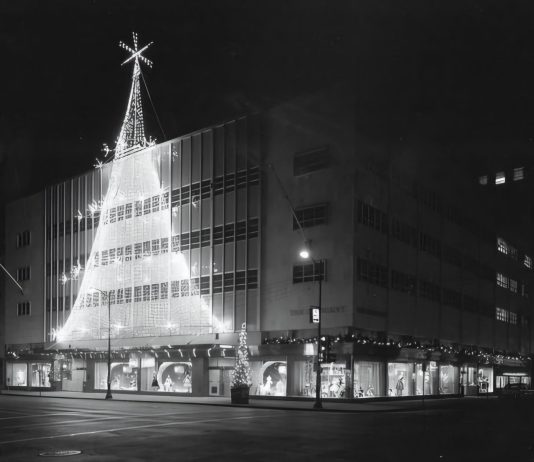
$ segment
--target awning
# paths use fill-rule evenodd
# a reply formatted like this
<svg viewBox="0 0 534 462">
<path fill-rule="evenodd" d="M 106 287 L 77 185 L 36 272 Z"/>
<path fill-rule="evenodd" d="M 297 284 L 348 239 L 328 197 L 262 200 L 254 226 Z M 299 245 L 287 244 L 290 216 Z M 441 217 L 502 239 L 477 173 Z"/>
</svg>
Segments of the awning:
<svg viewBox="0 0 534 462">
<path fill-rule="evenodd" d="M 183 347 L 199 345 L 227 345 L 236 346 L 238 343 L 238 333 L 222 333 L 220 334 L 209 334 L 185 336 L 168 336 L 148 337 L 126 338 L 111 338 L 111 350 L 128 349 L 155 349 L 169 347 Z M 70 350 L 103 351 L 107 351 L 108 347 L 108 339 L 89 339 L 87 340 L 72 340 L 51 344 L 46 350 L 57 350 L 61 351 Z M 248 340 L 250 344 L 259 343 L 260 339 L 260 332 L 248 333 Z"/>
</svg>

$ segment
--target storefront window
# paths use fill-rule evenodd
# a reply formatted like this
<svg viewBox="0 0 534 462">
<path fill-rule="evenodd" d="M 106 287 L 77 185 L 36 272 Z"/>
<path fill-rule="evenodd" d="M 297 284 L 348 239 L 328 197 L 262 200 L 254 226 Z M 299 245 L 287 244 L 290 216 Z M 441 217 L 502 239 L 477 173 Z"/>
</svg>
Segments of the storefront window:
<svg viewBox="0 0 534 462">
<path fill-rule="evenodd" d="M 188 393 L 192 392 L 192 362 L 165 362 L 160 365 L 157 376 L 159 387 L 159 391 L 169 392 Z"/>
<path fill-rule="evenodd" d="M 388 363 L 388 396 L 413 396 L 413 372 L 414 368 L 412 363 Z"/>
<path fill-rule="evenodd" d="M 287 380 L 287 361 L 253 361 L 250 362 L 252 379 L 253 384 L 250 391 L 251 394 L 263 396 L 286 396 Z"/>
<path fill-rule="evenodd" d="M 291 376 L 292 389 L 288 390 L 288 395 L 295 396 L 300 396 L 315 397 L 315 384 L 316 376 L 313 368 L 314 358 L 311 357 L 304 361 L 297 361 L 293 362 L 291 367 L 288 372 Z"/>
<path fill-rule="evenodd" d="M 415 366 L 415 394 L 428 396 L 429 395 L 437 394 L 438 390 L 438 367 L 436 361 L 430 361 L 423 363 L 417 363 Z"/>
<path fill-rule="evenodd" d="M 8 363 L 6 368 L 7 370 L 6 378 L 7 386 L 23 387 L 27 386 L 27 367 L 26 363 Z"/>
<path fill-rule="evenodd" d="M 335 398 L 341 398 L 345 397 L 346 385 L 346 376 L 345 371 L 346 367 L 345 363 L 331 363 L 327 365 L 323 365 L 321 377 L 322 391 L 322 397 Z"/>
<path fill-rule="evenodd" d="M 505 387 L 507 385 L 508 381 L 508 377 L 501 375 L 497 376 L 496 377 L 496 389 L 501 389 Z"/>
<path fill-rule="evenodd" d="M 478 370 L 478 384 L 480 393 L 493 393 L 493 369 L 490 367 L 480 367 Z"/>
<path fill-rule="evenodd" d="M 111 362 L 111 371 L 110 375 L 111 379 L 111 390 L 130 390 L 137 391 L 137 369 L 130 366 L 130 364 L 125 362 Z M 107 362 L 99 362 L 95 364 L 95 389 L 103 390 L 107 389 Z"/>
<path fill-rule="evenodd" d="M 383 396 L 383 378 L 384 364 L 379 362 L 373 362 L 361 361 L 354 363 L 354 389 L 353 396 L 356 398 L 365 398 L 379 396 Z"/>
<path fill-rule="evenodd" d="M 50 387 L 50 377 L 51 365 L 48 363 L 31 363 L 31 387 Z"/>
<path fill-rule="evenodd" d="M 439 394 L 454 394 L 458 393 L 458 368 L 451 365 L 441 365 L 439 369 Z"/>
<path fill-rule="evenodd" d="M 231 387 L 231 378 L 235 365 L 235 359 L 231 358 L 210 358 L 209 363 L 209 396 L 229 396 Z"/>
<path fill-rule="evenodd" d="M 155 358 L 147 356 L 141 358 L 141 376 L 140 391 L 157 391 L 160 389 L 160 385 L 157 381 L 157 375 L 155 365 Z"/>
<path fill-rule="evenodd" d="M 469 366 L 467 367 L 462 367 L 461 376 L 462 374 L 462 385 L 467 386 L 475 386 L 477 385 L 476 380 L 477 380 L 476 373 L 476 368 L 474 367 Z"/>
</svg>

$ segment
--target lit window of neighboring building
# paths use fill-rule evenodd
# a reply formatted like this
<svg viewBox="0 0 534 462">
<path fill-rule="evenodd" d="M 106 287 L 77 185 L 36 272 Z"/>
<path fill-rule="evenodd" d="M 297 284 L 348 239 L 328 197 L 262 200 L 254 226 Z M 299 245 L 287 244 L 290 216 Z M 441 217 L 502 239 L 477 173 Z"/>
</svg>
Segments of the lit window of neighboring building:
<svg viewBox="0 0 534 462">
<path fill-rule="evenodd" d="M 497 240 L 497 250 L 506 255 L 508 255 L 509 251 L 509 248 L 507 243 L 502 238 L 498 237 Z"/>
<path fill-rule="evenodd" d="M 498 307 L 496 307 L 496 320 L 504 322 L 507 322 L 508 318 L 508 311 Z"/>
<path fill-rule="evenodd" d="M 523 263 L 526 268 L 532 269 L 532 258 L 525 254 Z"/>
<path fill-rule="evenodd" d="M 505 172 L 498 172 L 496 175 L 495 179 L 495 183 L 496 185 L 503 184 L 507 181 L 506 180 Z"/>
<path fill-rule="evenodd" d="M 514 324 L 515 326 L 517 323 L 517 314 L 513 312 L 509 312 L 509 320 L 510 324 Z"/>
<path fill-rule="evenodd" d="M 501 273 L 497 273 L 497 279 L 496 277 L 497 282 L 497 285 L 504 288 L 508 288 L 509 286 L 509 279 Z"/>
<path fill-rule="evenodd" d="M 479 177 L 479 184 L 482 185 L 487 185 L 488 183 L 488 176 L 486 175 L 484 175 Z"/>
<path fill-rule="evenodd" d="M 511 278 L 510 279 L 510 291 L 514 293 L 517 293 L 518 289 L 518 282 L 515 280 Z"/>
<path fill-rule="evenodd" d="M 519 181 L 524 179 L 524 168 L 522 167 L 518 167 L 520 168 L 514 168 L 513 173 L 513 180 L 515 181 Z"/>
</svg>

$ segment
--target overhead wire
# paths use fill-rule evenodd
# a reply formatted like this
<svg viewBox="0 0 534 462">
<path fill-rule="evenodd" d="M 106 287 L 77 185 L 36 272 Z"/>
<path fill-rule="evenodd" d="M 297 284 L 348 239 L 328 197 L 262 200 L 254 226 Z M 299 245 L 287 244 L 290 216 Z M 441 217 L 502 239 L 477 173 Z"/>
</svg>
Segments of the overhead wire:
<svg viewBox="0 0 534 462">
<path fill-rule="evenodd" d="M 158 124 L 161 131 L 165 141 L 167 138 L 166 134 L 163 128 L 159 117 L 152 99 L 143 73 L 140 67 L 140 73 L 146 90 L 153 110 Z"/>
</svg>

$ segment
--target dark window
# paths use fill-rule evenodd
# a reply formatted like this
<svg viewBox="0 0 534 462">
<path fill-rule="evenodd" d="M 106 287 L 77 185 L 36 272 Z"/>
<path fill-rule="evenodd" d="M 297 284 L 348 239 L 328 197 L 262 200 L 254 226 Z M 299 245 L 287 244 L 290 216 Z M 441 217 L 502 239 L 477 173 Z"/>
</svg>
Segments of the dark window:
<svg viewBox="0 0 534 462">
<path fill-rule="evenodd" d="M 20 283 L 20 281 L 25 281 L 30 280 L 31 275 L 30 271 L 30 267 L 28 266 L 29 267 L 18 268 L 17 271 L 17 279 Z"/>
<path fill-rule="evenodd" d="M 440 241 L 425 233 L 420 232 L 419 237 L 419 248 L 423 251 L 431 254 L 439 258 L 441 254 L 441 245 Z"/>
<path fill-rule="evenodd" d="M 213 293 L 221 293 L 222 291 L 222 274 L 214 274 L 213 277 Z"/>
<path fill-rule="evenodd" d="M 322 148 L 316 150 L 295 154 L 293 161 L 294 176 L 304 175 L 312 172 L 328 168 L 330 164 L 330 157 L 328 148 Z"/>
<path fill-rule="evenodd" d="M 450 289 L 444 288 L 443 291 L 443 304 L 458 308 L 462 308 L 462 294 L 456 291 Z"/>
<path fill-rule="evenodd" d="M 151 300 L 155 300 L 159 299 L 159 284 L 152 284 L 151 289 Z"/>
<path fill-rule="evenodd" d="M 143 301 L 149 301 L 150 299 L 150 285 L 146 284 L 148 285 L 143 285 Z"/>
<path fill-rule="evenodd" d="M 171 281 L 171 296 L 174 298 L 176 298 L 180 296 L 180 281 Z"/>
<path fill-rule="evenodd" d="M 247 289 L 255 289 L 257 288 L 258 280 L 258 271 L 254 269 L 255 270 L 248 270 L 247 273 L 247 279 L 248 277 L 247 284 Z"/>
<path fill-rule="evenodd" d="M 225 273 L 223 278 L 224 282 L 224 289 L 225 291 L 229 291 L 233 290 L 234 282 L 234 274 L 232 273 Z"/>
<path fill-rule="evenodd" d="M 17 234 L 17 248 L 18 248 L 30 245 L 31 237 L 31 232 L 27 230 Z M 56 227 L 57 229 L 57 225 L 53 225 Z M 55 233 L 54 231 L 54 235 L 55 237 Z"/>
<path fill-rule="evenodd" d="M 393 270 L 391 272 L 391 285 L 392 289 L 407 293 L 411 295 L 415 295 L 416 283 L 416 277 Z"/>
<path fill-rule="evenodd" d="M 235 275 L 235 290 L 244 290 L 246 286 L 246 272 L 244 271 L 237 271 Z"/>
<path fill-rule="evenodd" d="M 426 281 L 420 279 L 419 286 L 419 296 L 435 301 L 440 301 L 441 291 L 440 286 L 436 284 Z"/>
<path fill-rule="evenodd" d="M 22 302 L 17 304 L 17 315 L 20 316 L 29 316 L 30 314 L 30 302 Z"/>
<path fill-rule="evenodd" d="M 160 285 L 160 298 L 163 299 L 167 299 L 168 297 L 168 283 L 166 282 L 162 282 Z"/>
<path fill-rule="evenodd" d="M 320 205 L 316 205 L 305 207 L 300 208 L 294 211 L 297 218 L 293 217 L 293 230 L 299 229 L 299 223 L 302 228 L 310 227 L 325 224 L 327 223 L 327 217 L 328 209 L 327 204 L 322 204 Z"/>
<path fill-rule="evenodd" d="M 378 209 L 361 201 L 358 201 L 358 222 L 365 225 L 375 229 L 384 233 L 388 233 L 388 223 L 387 214 L 386 214 Z"/>
<path fill-rule="evenodd" d="M 388 272 L 386 267 L 367 260 L 366 259 L 358 258 L 357 261 L 357 276 L 359 280 L 384 287 L 388 287 Z"/>
<path fill-rule="evenodd" d="M 122 304 L 124 301 L 124 289 L 117 289 L 117 298 L 116 303 L 118 304 Z"/>
<path fill-rule="evenodd" d="M 210 291 L 210 280 L 209 276 L 204 276 L 200 278 L 200 291 L 201 295 L 209 295 Z"/>
<path fill-rule="evenodd" d="M 293 283 L 298 283 L 314 281 L 325 280 L 326 272 L 326 260 L 305 264 L 293 265 Z"/>
<path fill-rule="evenodd" d="M 142 286 L 135 286 L 134 289 L 134 302 L 138 302 L 142 301 Z"/>
</svg>

